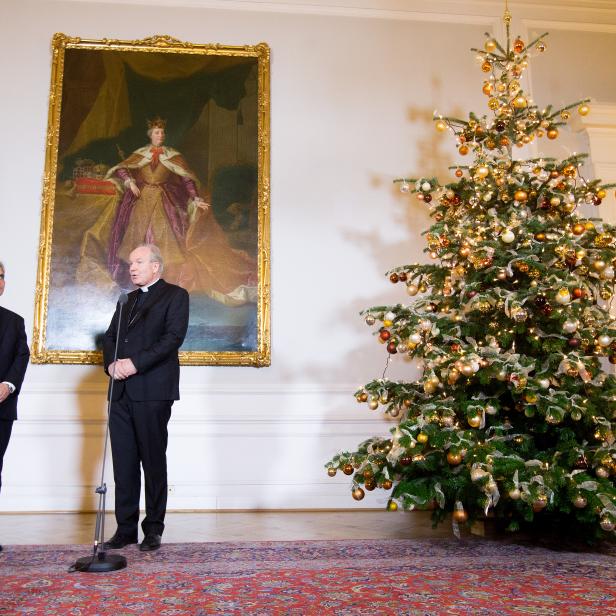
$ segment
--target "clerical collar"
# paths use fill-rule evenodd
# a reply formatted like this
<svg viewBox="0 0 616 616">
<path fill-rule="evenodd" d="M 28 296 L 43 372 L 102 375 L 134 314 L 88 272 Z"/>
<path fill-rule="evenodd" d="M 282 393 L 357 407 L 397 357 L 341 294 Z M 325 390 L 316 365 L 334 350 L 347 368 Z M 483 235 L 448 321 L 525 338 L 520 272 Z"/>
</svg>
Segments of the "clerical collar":
<svg viewBox="0 0 616 616">
<path fill-rule="evenodd" d="M 140 288 L 141 291 L 145 293 L 149 292 L 149 289 L 155 285 L 160 279 L 159 277 L 158 279 L 157 279 L 149 284 L 150 285 L 145 285 L 141 287 Z"/>
</svg>

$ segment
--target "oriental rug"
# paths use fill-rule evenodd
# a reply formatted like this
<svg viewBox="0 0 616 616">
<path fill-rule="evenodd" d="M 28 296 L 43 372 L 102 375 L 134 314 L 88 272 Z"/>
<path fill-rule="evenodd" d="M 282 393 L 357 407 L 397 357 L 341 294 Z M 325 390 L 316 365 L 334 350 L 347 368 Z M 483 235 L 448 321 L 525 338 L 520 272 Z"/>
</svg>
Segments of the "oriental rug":
<svg viewBox="0 0 616 616">
<path fill-rule="evenodd" d="M 68 566 L 91 549 L 87 546 L 6 546 L 0 557 L 0 614 L 84 616 L 107 615 L 264 615 L 366 615 L 397 614 L 412 615 L 471 614 L 476 615 L 537 614 L 541 615 L 586 614 L 616 615 L 616 552 L 612 549 L 599 553 L 549 550 L 545 548 L 472 538 L 468 539 L 367 540 L 176 544 L 166 544 L 156 553 L 140 553 L 135 545 L 119 551 L 128 558 L 128 568 L 114 573 L 68 573 Z"/>
</svg>

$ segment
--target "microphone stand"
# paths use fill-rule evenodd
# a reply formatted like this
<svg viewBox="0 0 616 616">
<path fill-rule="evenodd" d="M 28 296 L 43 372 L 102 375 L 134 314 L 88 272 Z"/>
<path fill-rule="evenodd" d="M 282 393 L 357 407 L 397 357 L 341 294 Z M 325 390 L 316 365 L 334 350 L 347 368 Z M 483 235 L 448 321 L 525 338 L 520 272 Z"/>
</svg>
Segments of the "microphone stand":
<svg viewBox="0 0 616 616">
<path fill-rule="evenodd" d="M 95 493 L 99 495 L 92 555 L 79 558 L 69 569 L 69 571 L 92 572 L 99 573 L 119 570 L 127 567 L 127 561 L 124 556 L 116 554 L 107 554 L 104 547 L 105 541 L 105 508 L 107 488 L 104 479 L 109 436 L 109 427 L 110 409 L 115 379 L 115 363 L 117 359 L 123 307 L 128 302 L 128 295 L 123 292 L 118 299 L 119 309 L 113 365 L 107 410 L 107 417 L 100 485 L 95 489 Z"/>
</svg>

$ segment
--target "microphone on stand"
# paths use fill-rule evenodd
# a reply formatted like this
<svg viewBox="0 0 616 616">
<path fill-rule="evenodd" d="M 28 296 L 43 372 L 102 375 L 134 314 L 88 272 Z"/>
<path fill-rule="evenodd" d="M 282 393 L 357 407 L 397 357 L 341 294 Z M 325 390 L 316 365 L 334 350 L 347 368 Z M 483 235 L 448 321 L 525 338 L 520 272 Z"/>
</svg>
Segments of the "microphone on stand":
<svg viewBox="0 0 616 616">
<path fill-rule="evenodd" d="M 127 561 L 124 556 L 113 554 L 108 555 L 104 550 L 105 536 L 105 506 L 107 487 L 104 481 L 105 470 L 109 436 L 109 425 L 110 409 L 115 379 L 115 364 L 117 360 L 119 341 L 122 319 L 122 311 L 128 300 L 128 295 L 123 291 L 118 299 L 119 308 L 113 364 L 113 372 L 110 376 L 111 380 L 109 394 L 101 476 L 101 482 L 95 491 L 99 496 L 94 536 L 93 550 L 91 555 L 79 558 L 69 569 L 69 571 L 92 572 L 98 573 L 119 570 L 127 567 Z"/>
</svg>

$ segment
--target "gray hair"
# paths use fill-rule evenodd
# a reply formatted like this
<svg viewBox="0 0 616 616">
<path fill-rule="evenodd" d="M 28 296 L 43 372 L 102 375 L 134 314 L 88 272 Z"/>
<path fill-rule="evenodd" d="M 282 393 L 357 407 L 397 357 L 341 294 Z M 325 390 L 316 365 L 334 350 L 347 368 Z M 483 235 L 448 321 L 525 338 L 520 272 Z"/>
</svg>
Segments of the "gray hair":
<svg viewBox="0 0 616 616">
<path fill-rule="evenodd" d="M 155 262 L 159 263 L 159 271 L 162 275 L 164 267 L 163 257 L 161 252 L 159 248 L 155 245 L 150 243 L 143 243 L 138 246 L 138 248 L 148 248 L 150 251 L 150 262 Z"/>
</svg>

